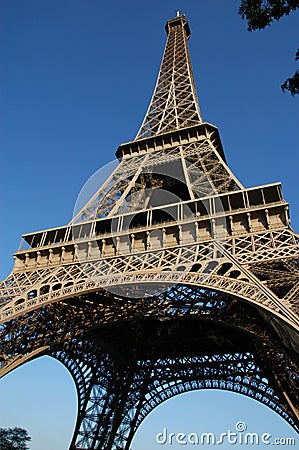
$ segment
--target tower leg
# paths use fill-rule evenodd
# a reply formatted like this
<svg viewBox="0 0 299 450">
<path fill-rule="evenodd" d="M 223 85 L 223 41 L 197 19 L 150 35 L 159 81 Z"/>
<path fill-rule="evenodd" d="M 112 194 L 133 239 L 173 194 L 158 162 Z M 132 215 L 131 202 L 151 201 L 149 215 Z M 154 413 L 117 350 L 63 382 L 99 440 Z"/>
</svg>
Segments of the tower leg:
<svg viewBox="0 0 299 450">
<path fill-rule="evenodd" d="M 296 367 L 285 354 L 279 352 L 271 340 L 257 341 L 246 340 L 243 333 L 239 336 L 236 328 L 232 329 L 218 325 L 209 321 L 191 318 L 180 320 L 127 322 L 124 327 L 118 324 L 106 328 L 100 336 L 98 332 L 88 334 L 64 353 L 54 355 L 66 365 L 72 374 L 76 384 L 78 393 L 78 418 L 70 450 L 129 450 L 134 435 L 142 420 L 157 406 L 166 400 L 181 393 L 201 389 L 223 389 L 243 394 L 256 399 L 269 406 L 283 417 L 295 428 L 299 425 L 296 415 L 296 375 L 292 385 L 292 373 L 296 374 Z M 274 374 L 276 369 L 278 378 Z"/>
<path fill-rule="evenodd" d="M 136 365 L 136 359 L 133 355 L 125 364 L 118 358 L 113 357 L 101 351 L 99 346 L 86 341 L 75 344 L 71 352 L 57 352 L 52 355 L 61 361 L 69 370 L 74 379 L 78 395 L 78 416 L 73 439 L 70 446 L 70 450 L 82 449 L 87 450 L 129 449 L 129 442 L 126 446 L 128 436 L 132 439 L 133 435 L 130 431 L 135 418 L 136 407 L 140 400 L 140 395 L 143 391 L 140 387 L 139 371 Z"/>
</svg>

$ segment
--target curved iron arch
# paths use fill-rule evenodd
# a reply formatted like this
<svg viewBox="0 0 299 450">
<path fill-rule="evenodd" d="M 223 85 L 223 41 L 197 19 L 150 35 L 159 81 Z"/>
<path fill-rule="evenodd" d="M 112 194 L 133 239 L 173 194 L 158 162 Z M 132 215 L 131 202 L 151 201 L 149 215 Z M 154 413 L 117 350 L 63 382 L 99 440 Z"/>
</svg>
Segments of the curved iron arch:
<svg viewBox="0 0 299 450">
<path fill-rule="evenodd" d="M 116 304 L 116 314 L 104 328 L 100 311 L 94 316 L 94 309 L 88 307 L 91 303 L 91 297 L 81 299 L 81 303 L 87 311 L 84 317 L 85 329 L 83 333 L 73 333 L 73 337 L 69 339 L 68 332 L 74 325 L 81 326 L 75 310 L 71 313 L 69 304 L 55 304 L 46 306 L 46 311 L 31 312 L 33 322 L 42 324 L 43 317 L 47 317 L 47 333 L 52 332 L 47 339 L 42 335 L 36 345 L 41 346 L 48 343 L 47 354 L 52 354 L 66 365 L 77 385 L 79 411 L 77 425 L 71 449 L 75 448 L 77 438 L 87 441 L 92 434 L 94 445 L 84 447 L 92 449 L 99 448 L 112 449 L 114 445 L 128 445 L 133 432 L 150 410 L 151 401 L 144 398 L 148 393 L 136 375 L 152 370 L 154 366 L 147 362 L 145 357 L 143 367 L 135 365 L 133 374 L 130 367 L 116 367 L 110 356 L 117 347 L 119 355 L 113 355 L 116 359 L 121 357 L 121 353 L 128 350 L 129 343 L 123 329 L 131 327 L 138 338 L 144 337 L 145 321 L 158 323 L 157 332 L 168 325 L 175 324 L 175 320 L 205 324 L 206 328 L 227 326 L 252 339 L 263 340 L 272 352 L 269 356 L 276 365 L 280 347 L 276 348 L 275 333 L 270 331 L 270 327 L 255 307 L 225 295 L 198 287 L 178 285 L 173 287 L 156 298 L 149 301 L 134 298 L 135 312 L 130 310 L 132 305 L 128 305 L 127 315 L 121 316 Z M 82 431 L 81 426 L 86 419 L 86 404 L 90 409 L 90 413 L 99 417 L 107 395 L 113 387 L 109 386 L 109 379 L 117 371 L 118 381 L 130 375 L 132 379 L 126 388 L 126 395 L 132 394 L 129 402 L 124 401 L 123 410 L 124 417 L 114 434 L 115 442 L 97 446 L 100 430 L 98 422 L 94 428 L 88 426 Z M 282 400 L 275 397 L 274 391 L 279 392 L 281 390 L 269 390 L 266 396 L 267 383 L 260 383 L 257 388 L 244 382 L 242 388 L 251 396 L 262 396 L 258 399 L 279 413 L 290 423 L 295 422 L 292 412 Z M 204 389 L 211 383 L 210 388 L 223 388 L 236 389 L 243 383 L 228 380 L 224 382 L 219 379 L 206 376 L 202 385 Z M 188 390 L 188 380 L 183 382 L 176 380 L 169 392 L 170 397 L 175 394 L 175 389 Z M 108 425 L 112 405 L 107 403 L 107 411 L 101 415 Z M 292 369 L 288 361 L 283 361 L 285 369 L 284 376 L 289 375 Z M 133 396 L 131 386 L 134 383 L 138 388 Z M 103 344 L 96 330 L 100 330 L 104 337 Z M 59 329 L 64 330 L 60 337 L 54 333 Z M 153 394 L 157 389 L 154 384 L 150 384 Z M 24 321 L 27 332 L 30 319 Z M 134 408 L 137 403 L 141 406 L 139 412 Z M 61 323 L 53 320 L 59 315 Z M 242 355 L 245 351 L 238 350 L 236 354 Z M 220 330 L 214 337 L 221 337 Z M 94 396 L 93 404 L 89 399 Z M 52 323 L 53 331 L 48 327 Z M 120 300 L 119 308 L 124 303 Z M 267 349 L 262 349 L 262 356 Z M 199 384 L 194 381 L 197 389 Z M 34 346 L 31 351 L 37 351 Z M 167 385 L 162 383 L 162 387 Z"/>
<path fill-rule="evenodd" d="M 141 273 L 119 274 L 111 276 L 103 277 L 100 284 L 103 289 L 111 289 L 117 283 L 123 286 L 140 285 L 150 283 L 158 283 L 173 286 L 181 285 L 182 286 L 188 285 L 195 288 L 200 288 L 217 291 L 218 293 L 233 296 L 263 309 L 266 314 L 270 314 L 284 322 L 287 328 L 292 328 L 296 335 L 299 331 L 299 324 L 298 319 L 290 308 L 278 301 L 273 293 L 271 295 L 273 299 L 267 297 L 267 293 L 262 291 L 259 287 L 241 279 L 230 278 L 213 274 L 207 276 L 203 274 L 198 274 L 194 272 L 183 273 L 179 272 L 162 272 L 158 274 L 154 272 L 147 271 L 146 273 Z M 41 288 L 37 290 L 38 294 L 34 300 L 30 299 L 30 306 L 28 306 L 25 300 L 13 307 L 7 307 L 9 312 L 6 320 L 11 320 L 23 314 L 47 305 L 69 300 L 75 295 L 84 296 L 96 293 L 99 289 L 99 280 L 96 282 L 89 279 L 64 288 L 62 285 L 60 290 L 40 295 Z"/>
<path fill-rule="evenodd" d="M 155 385 L 154 383 L 150 385 L 145 393 L 147 396 L 151 392 L 150 396 L 142 402 L 142 408 L 137 411 L 133 400 L 127 407 L 127 412 L 115 435 L 115 444 L 127 449 L 138 427 L 147 414 L 162 402 L 171 397 L 180 393 L 200 389 L 221 389 L 233 391 L 255 399 L 266 405 L 279 414 L 296 429 L 298 429 L 295 421 L 289 413 L 284 401 L 275 394 L 275 390 L 267 378 L 260 376 L 261 369 L 256 363 L 252 354 L 248 353 L 246 357 L 251 366 L 251 374 L 247 371 L 236 371 L 236 367 L 231 367 L 231 379 L 211 378 L 203 378 L 200 380 L 193 376 L 193 379 L 182 381 L 177 380 L 172 382 L 169 386 L 164 382 Z M 216 309 L 222 313 L 226 310 L 227 299 L 219 298 L 215 298 L 211 292 L 210 297 L 202 298 L 204 311 L 207 304 L 209 304 L 210 309 Z M 248 324 L 250 327 L 250 319 L 243 311 L 243 318 L 239 315 L 238 320 L 240 329 L 243 325 L 242 321 L 246 315 Z M 141 368 L 146 371 L 148 369 L 153 371 L 153 367 L 148 368 L 146 362 Z M 224 359 L 232 362 L 233 356 L 227 354 Z M 239 360 L 244 359 L 244 354 L 234 354 Z M 248 305 L 243 305 L 247 313 L 253 312 L 248 309 Z M 118 448 L 117 447 L 89 447 L 92 448 Z M 204 360 L 201 365 L 207 365 L 208 360 Z M 221 375 L 221 371 L 218 366 L 217 374 Z M 80 432 L 79 427 L 77 427 L 77 438 Z M 171 367 L 171 362 L 168 361 L 166 366 Z M 256 333 L 257 329 L 251 331 L 252 335 Z M 239 305 L 239 302 L 235 302 L 235 307 Z M 187 292 L 190 288 L 186 285 Z M 237 364 L 237 358 L 233 362 Z M 218 363 L 221 362 L 218 356 Z M 233 311 L 231 307 L 229 313 Z M 237 327 L 237 322 L 233 326 Z M 260 341 L 263 336 L 259 336 Z M 188 291 L 186 295 L 190 295 Z M 75 446 L 75 438 L 73 444 Z"/>
</svg>

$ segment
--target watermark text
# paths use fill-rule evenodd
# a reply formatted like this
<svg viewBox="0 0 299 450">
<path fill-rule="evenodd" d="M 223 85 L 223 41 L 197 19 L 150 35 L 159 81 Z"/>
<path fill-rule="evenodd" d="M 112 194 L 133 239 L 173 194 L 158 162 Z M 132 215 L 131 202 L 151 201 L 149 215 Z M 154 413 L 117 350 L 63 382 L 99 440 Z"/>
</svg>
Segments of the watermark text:
<svg viewBox="0 0 299 450">
<path fill-rule="evenodd" d="M 247 446 L 254 445 L 279 445 L 283 446 L 288 445 L 296 446 L 295 438 L 287 437 L 273 437 L 273 435 L 267 432 L 261 434 L 256 432 L 248 432 L 246 422 L 240 421 L 236 423 L 234 430 L 228 430 L 218 434 L 210 432 L 204 432 L 200 433 L 192 432 L 188 434 L 181 432 L 175 433 L 170 431 L 166 428 L 161 432 L 156 435 L 156 440 L 158 444 L 163 445 L 167 444 L 172 445 L 176 444 L 183 445 L 215 445 L 243 445 Z"/>
</svg>

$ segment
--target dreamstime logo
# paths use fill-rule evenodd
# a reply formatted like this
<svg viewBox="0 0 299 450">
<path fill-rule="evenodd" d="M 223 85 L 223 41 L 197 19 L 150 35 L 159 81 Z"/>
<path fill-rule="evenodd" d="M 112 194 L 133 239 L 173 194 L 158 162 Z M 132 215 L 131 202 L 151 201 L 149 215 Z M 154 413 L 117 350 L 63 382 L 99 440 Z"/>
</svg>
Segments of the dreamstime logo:
<svg viewBox="0 0 299 450">
<path fill-rule="evenodd" d="M 209 432 L 198 433 L 192 432 L 188 434 L 180 432 L 179 433 L 169 432 L 165 427 L 162 432 L 161 432 L 156 435 L 156 442 L 161 445 L 166 445 L 164 444 L 172 445 L 176 444 L 183 445 L 230 445 L 277 445 L 296 445 L 295 438 L 285 437 L 278 437 L 274 438 L 270 433 L 265 433 L 261 434 L 254 432 L 247 432 L 247 424 L 243 421 L 238 421 L 235 425 L 235 430 L 228 430 L 225 432 L 217 434 Z"/>
<path fill-rule="evenodd" d="M 235 428 L 236 426 L 236 430 L 239 432 L 243 432 L 246 431 L 247 427 L 246 423 L 242 421 L 238 421 L 240 422 L 237 422 Z"/>
<path fill-rule="evenodd" d="M 157 151 L 149 159 L 137 157 L 120 163 L 113 161 L 97 171 L 85 184 L 79 195 L 74 209 L 72 231 L 76 257 L 95 284 L 115 294 L 132 298 L 156 295 L 179 283 L 197 261 L 198 257 L 198 236 L 195 229 L 197 216 L 205 216 L 206 233 L 210 232 L 218 242 L 224 242 L 226 235 L 226 222 L 223 212 L 223 206 L 214 186 L 204 173 L 188 161 L 182 166 L 179 159 L 174 160 L 167 158 L 163 152 Z M 217 265 L 222 254 L 212 241 L 206 246 L 205 265 L 201 270 L 202 276 L 207 278 Z M 194 205 L 198 200 L 201 210 L 196 211 Z M 186 201 L 190 194 L 194 201 Z M 155 163 L 162 160 L 162 164 Z M 172 246 L 171 252 L 167 249 Z"/>
</svg>

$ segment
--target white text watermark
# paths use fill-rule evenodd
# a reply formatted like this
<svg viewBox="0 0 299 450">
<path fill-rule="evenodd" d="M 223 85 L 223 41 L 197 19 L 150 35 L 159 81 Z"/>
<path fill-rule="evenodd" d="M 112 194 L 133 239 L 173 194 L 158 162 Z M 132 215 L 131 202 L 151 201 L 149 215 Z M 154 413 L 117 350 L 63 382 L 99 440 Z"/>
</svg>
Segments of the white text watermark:
<svg viewBox="0 0 299 450">
<path fill-rule="evenodd" d="M 254 445 L 279 445 L 283 446 L 288 445 L 296 446 L 295 438 L 287 437 L 275 437 L 271 434 L 267 432 L 261 434 L 256 432 L 248 432 L 246 422 L 240 421 L 235 424 L 234 430 L 229 430 L 219 433 L 205 432 L 199 433 L 193 432 L 189 433 L 177 432 L 179 433 L 171 432 L 166 428 L 161 432 L 156 435 L 156 440 L 158 444 L 163 445 L 167 444 L 172 445 L 176 444 L 183 445 L 228 445 L 243 445 L 247 446 Z"/>
</svg>

